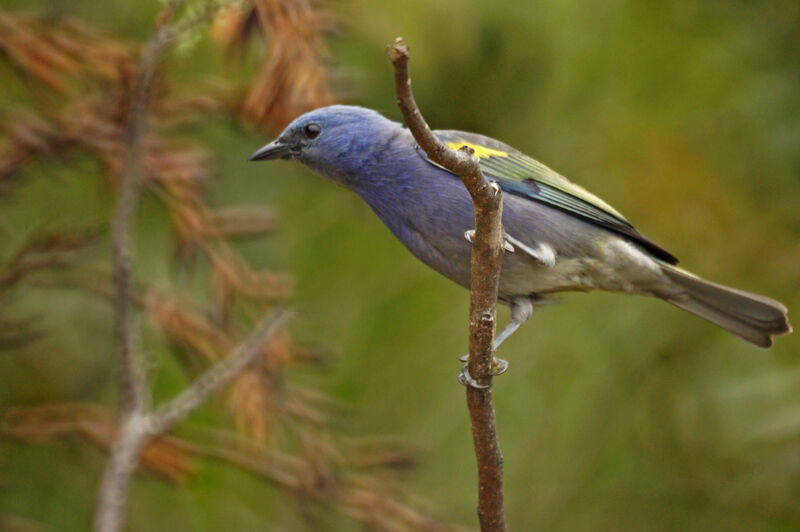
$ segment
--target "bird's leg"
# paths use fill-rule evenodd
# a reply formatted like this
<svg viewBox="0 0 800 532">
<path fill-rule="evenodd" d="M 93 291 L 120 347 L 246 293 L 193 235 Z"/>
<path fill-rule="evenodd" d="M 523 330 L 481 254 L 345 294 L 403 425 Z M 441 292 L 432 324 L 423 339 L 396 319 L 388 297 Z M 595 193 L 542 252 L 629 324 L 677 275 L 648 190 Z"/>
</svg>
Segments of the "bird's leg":
<svg viewBox="0 0 800 532">
<path fill-rule="evenodd" d="M 493 351 L 496 351 L 501 344 L 506 340 L 523 324 L 531 317 L 533 310 L 533 303 L 531 298 L 527 297 L 516 297 L 511 300 L 511 321 L 495 339 L 493 346 Z M 487 388 L 487 385 L 482 385 L 475 381 L 469 373 L 468 368 L 469 354 L 459 357 L 464 364 L 458 377 L 459 383 L 479 389 Z M 509 365 L 507 361 L 493 357 L 492 363 L 494 376 L 501 375 L 507 370 Z"/>
</svg>

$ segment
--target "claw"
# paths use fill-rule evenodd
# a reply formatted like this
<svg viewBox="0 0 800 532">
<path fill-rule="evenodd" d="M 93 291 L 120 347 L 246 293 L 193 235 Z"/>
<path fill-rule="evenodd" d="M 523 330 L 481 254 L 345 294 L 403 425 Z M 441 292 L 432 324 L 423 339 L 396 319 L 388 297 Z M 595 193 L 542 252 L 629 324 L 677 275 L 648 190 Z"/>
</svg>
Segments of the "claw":
<svg viewBox="0 0 800 532">
<path fill-rule="evenodd" d="M 461 372 L 458 376 L 459 383 L 465 386 L 469 386 L 476 389 L 485 389 L 489 387 L 488 385 L 482 385 L 475 381 L 469 373 L 467 363 L 462 368 Z"/>
<path fill-rule="evenodd" d="M 497 358 L 493 358 L 492 364 L 494 369 L 493 376 L 498 376 L 504 374 L 508 370 L 509 364 L 507 360 Z"/>
<path fill-rule="evenodd" d="M 510 253 L 515 253 L 515 248 L 508 239 L 504 239 L 504 243 L 503 244 L 504 250 Z M 465 231 L 464 236 L 467 241 L 471 244 L 473 243 L 475 234 L 475 229 Z"/>
<path fill-rule="evenodd" d="M 460 384 L 478 389 L 484 389 L 488 388 L 488 385 L 481 385 L 469 374 L 468 365 L 469 356 L 468 354 L 458 358 L 464 364 L 458 378 Z M 500 376 L 508 370 L 509 364 L 506 360 L 493 357 L 492 362 L 493 371 L 492 376 Z"/>
</svg>

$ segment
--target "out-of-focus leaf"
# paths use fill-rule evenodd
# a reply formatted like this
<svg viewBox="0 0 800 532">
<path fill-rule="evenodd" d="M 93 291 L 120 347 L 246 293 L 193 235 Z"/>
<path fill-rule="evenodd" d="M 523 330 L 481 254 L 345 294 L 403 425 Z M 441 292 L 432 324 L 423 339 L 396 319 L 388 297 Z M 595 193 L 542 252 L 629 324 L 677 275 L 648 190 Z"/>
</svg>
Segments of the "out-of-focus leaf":
<svg viewBox="0 0 800 532">
<path fill-rule="evenodd" d="M 328 75 L 325 68 L 329 55 L 321 35 L 333 27 L 333 17 L 320 8 L 313 6 L 309 0 L 253 0 L 253 9 L 242 11 L 234 10 L 222 12 L 215 25 L 215 35 L 230 51 L 243 50 L 251 38 L 258 34 L 267 44 L 260 68 L 249 88 L 241 107 L 241 112 L 244 119 L 270 130 L 280 130 L 294 118 L 306 111 L 333 103 L 334 99 L 328 85 Z"/>
</svg>

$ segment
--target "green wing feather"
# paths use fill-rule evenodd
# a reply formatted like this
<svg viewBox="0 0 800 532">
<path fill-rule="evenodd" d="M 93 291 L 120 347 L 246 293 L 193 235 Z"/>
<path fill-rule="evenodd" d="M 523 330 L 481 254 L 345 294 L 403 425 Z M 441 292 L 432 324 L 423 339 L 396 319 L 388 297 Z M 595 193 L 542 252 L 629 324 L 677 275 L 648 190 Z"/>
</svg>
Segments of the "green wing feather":
<svg viewBox="0 0 800 532">
<path fill-rule="evenodd" d="M 457 149 L 466 144 L 473 149 L 487 178 L 498 183 L 504 191 L 546 204 L 628 237 L 649 251 L 656 257 L 670 264 L 677 264 L 678 260 L 663 248 L 637 231 L 620 213 L 603 200 L 544 165 L 513 148 L 496 140 L 478 134 L 449 130 L 435 132 L 437 136 L 451 148 Z M 433 164 L 422 151 L 423 156 Z"/>
</svg>

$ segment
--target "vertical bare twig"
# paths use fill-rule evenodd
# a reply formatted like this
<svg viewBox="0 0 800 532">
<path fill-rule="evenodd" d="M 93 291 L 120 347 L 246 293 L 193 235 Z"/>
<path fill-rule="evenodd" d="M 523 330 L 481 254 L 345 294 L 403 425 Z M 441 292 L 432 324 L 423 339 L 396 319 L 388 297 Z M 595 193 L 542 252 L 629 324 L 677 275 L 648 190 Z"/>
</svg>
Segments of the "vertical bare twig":
<svg viewBox="0 0 800 532">
<path fill-rule="evenodd" d="M 120 381 L 122 389 L 119 432 L 111 448 L 110 455 L 101 479 L 94 517 L 94 530 L 100 532 L 116 532 L 123 527 L 131 477 L 137 468 L 142 451 L 151 437 L 163 433 L 197 407 L 210 395 L 246 368 L 260 353 L 265 339 L 286 321 L 286 313 L 274 312 L 255 329 L 250 338 L 227 357 L 212 367 L 179 396 L 151 413 L 146 400 L 146 378 L 136 359 L 136 334 L 132 317 L 133 307 L 131 245 L 130 240 L 131 224 L 140 194 L 144 137 L 149 100 L 158 65 L 169 44 L 184 31 L 207 19 L 219 3 L 213 1 L 206 11 L 177 27 L 169 22 L 173 14 L 182 4 L 182 0 L 172 0 L 159 16 L 160 26 L 143 51 L 128 113 L 126 136 L 127 157 L 123 168 L 119 197 L 112 221 L 111 235 L 113 272 L 116 296 L 115 301 L 116 331 L 120 352 Z"/>
<path fill-rule="evenodd" d="M 130 479 L 138 466 L 140 456 L 148 436 L 146 428 L 145 419 L 141 410 L 135 410 L 121 418 L 118 434 L 111 447 L 110 455 L 102 476 L 94 516 L 94 532 L 116 532 L 122 529 L 129 490 Z"/>
<path fill-rule="evenodd" d="M 113 217 L 111 231 L 113 253 L 112 262 L 116 293 L 115 306 L 116 329 L 121 358 L 120 377 L 122 388 L 122 412 L 130 412 L 143 408 L 144 377 L 135 359 L 136 335 L 132 321 L 131 262 L 130 228 L 133 215 L 138 203 L 141 177 L 142 141 L 144 135 L 147 110 L 152 84 L 158 64 L 168 41 L 167 26 L 159 29 L 144 50 L 128 113 L 126 137 L 127 156 L 121 179 L 119 197 Z"/>
<path fill-rule="evenodd" d="M 420 146 L 434 162 L 459 176 L 472 197 L 475 213 L 475 234 L 471 258 L 470 341 L 469 372 L 480 384 L 487 385 L 486 389 L 467 388 L 467 402 L 470 415 L 479 476 L 478 515 L 482 531 L 506 531 L 503 503 L 503 459 L 498 440 L 495 415 L 492 398 L 492 376 L 493 344 L 496 320 L 496 305 L 501 265 L 503 242 L 502 215 L 502 192 L 496 185 L 486 180 L 471 149 L 465 145 L 456 152 L 443 144 L 433 133 L 422 116 L 413 97 L 408 69 L 409 49 L 402 39 L 398 38 L 388 52 L 394 68 L 398 104 L 407 125 Z"/>
<path fill-rule="evenodd" d="M 128 113 L 126 137 L 127 157 L 122 174 L 119 197 L 112 221 L 111 233 L 112 247 L 112 263 L 116 295 L 115 302 L 116 333 L 119 344 L 121 397 L 120 414 L 120 430 L 111 448 L 110 455 L 101 479 L 93 525 L 96 531 L 111 532 L 121 529 L 131 476 L 136 469 L 147 435 L 144 425 L 146 384 L 144 373 L 136 358 L 136 334 L 133 322 L 130 228 L 140 193 L 142 146 L 149 98 L 157 67 L 168 42 L 168 25 L 160 28 L 148 43 L 143 53 Z"/>
</svg>

